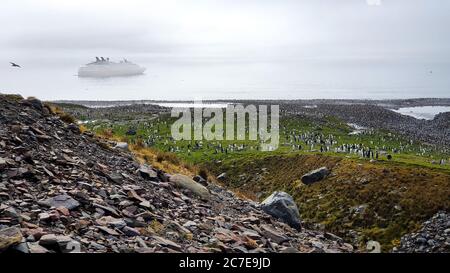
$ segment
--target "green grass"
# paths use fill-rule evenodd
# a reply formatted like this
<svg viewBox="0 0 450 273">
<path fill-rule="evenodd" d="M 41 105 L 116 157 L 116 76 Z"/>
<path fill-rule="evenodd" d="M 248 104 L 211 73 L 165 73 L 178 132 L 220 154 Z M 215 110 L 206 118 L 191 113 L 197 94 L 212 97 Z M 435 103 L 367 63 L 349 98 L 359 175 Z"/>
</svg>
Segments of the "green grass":
<svg viewBox="0 0 450 273">
<path fill-rule="evenodd" d="M 310 151 L 310 147 L 301 141 L 294 144 L 302 145 L 302 150 L 293 151 L 291 145 L 286 137 L 288 133 L 294 130 L 301 133 L 307 132 L 313 134 L 328 136 L 333 135 L 338 144 L 347 143 L 361 144 L 368 147 L 377 148 L 386 147 L 387 152 L 393 156 L 392 161 L 426 167 L 450 170 L 450 165 L 431 164 L 433 160 L 438 161 L 442 158 L 449 158 L 450 154 L 441 152 L 436 147 L 421 144 L 416 142 L 410 143 L 401 136 L 385 131 L 377 130 L 361 135 L 348 135 L 352 130 L 349 126 L 334 118 L 328 118 L 321 122 L 302 119 L 295 117 L 282 117 L 280 121 L 280 147 L 275 151 L 262 153 L 275 155 L 282 154 L 314 154 L 321 148 L 317 145 L 313 148 L 317 151 Z M 199 141 L 203 147 L 197 149 L 193 148 L 197 141 L 172 141 L 170 127 L 175 119 L 167 116 L 163 116 L 155 119 L 142 122 L 125 121 L 88 123 L 87 127 L 100 134 L 108 133 L 132 143 L 154 138 L 154 141 L 151 146 L 162 151 L 171 151 L 170 148 L 179 147 L 174 152 L 184 160 L 196 164 L 200 164 L 220 160 L 224 160 L 260 154 L 258 141 L 243 140 Z M 219 145 L 225 147 L 229 145 L 246 145 L 245 150 L 226 153 L 215 153 L 215 147 Z M 358 154 L 337 153 L 333 151 L 334 145 L 331 151 L 322 153 L 327 155 L 351 158 L 359 158 Z M 136 135 L 126 135 L 127 130 L 136 128 Z M 403 147 L 401 153 L 392 153 L 392 148 L 398 148 Z M 386 161 L 386 154 L 378 159 Z"/>
</svg>

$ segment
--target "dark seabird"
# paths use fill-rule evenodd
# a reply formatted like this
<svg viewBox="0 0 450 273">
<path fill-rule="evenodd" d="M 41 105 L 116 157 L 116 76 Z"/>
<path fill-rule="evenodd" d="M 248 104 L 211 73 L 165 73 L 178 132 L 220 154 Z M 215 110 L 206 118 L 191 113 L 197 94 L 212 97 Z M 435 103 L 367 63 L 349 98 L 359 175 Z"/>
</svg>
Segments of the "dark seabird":
<svg viewBox="0 0 450 273">
<path fill-rule="evenodd" d="M 21 68 L 21 66 L 15 63 L 11 62 L 10 63 L 12 67 L 17 67 Z"/>
</svg>

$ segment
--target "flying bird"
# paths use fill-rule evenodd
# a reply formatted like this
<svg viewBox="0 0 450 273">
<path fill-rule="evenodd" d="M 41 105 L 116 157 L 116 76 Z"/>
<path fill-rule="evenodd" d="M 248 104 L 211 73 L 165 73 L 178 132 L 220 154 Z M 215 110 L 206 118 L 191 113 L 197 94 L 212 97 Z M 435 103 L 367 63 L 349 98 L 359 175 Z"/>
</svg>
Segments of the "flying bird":
<svg viewBox="0 0 450 273">
<path fill-rule="evenodd" d="M 12 67 L 17 67 L 21 68 L 21 66 L 15 63 L 11 62 L 10 63 Z"/>
</svg>

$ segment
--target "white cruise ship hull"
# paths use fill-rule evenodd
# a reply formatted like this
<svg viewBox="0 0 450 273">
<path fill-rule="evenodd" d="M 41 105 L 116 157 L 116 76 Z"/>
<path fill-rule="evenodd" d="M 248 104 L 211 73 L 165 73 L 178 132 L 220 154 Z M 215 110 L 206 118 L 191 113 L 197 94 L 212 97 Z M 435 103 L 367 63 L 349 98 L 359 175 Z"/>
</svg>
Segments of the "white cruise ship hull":
<svg viewBox="0 0 450 273">
<path fill-rule="evenodd" d="M 129 63 L 108 63 L 106 64 L 90 64 L 79 68 L 78 73 L 78 77 L 108 77 L 125 76 L 138 75 L 143 74 L 146 69 L 142 67 L 135 64 Z"/>
</svg>

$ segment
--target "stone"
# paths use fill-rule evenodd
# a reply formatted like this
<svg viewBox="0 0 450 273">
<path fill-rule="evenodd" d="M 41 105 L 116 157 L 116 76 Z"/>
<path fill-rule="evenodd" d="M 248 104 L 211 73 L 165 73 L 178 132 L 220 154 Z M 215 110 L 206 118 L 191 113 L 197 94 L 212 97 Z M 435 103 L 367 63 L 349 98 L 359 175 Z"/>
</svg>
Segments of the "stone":
<svg viewBox="0 0 450 273">
<path fill-rule="evenodd" d="M 101 226 L 97 226 L 98 229 L 110 235 L 117 236 L 121 235 L 116 231 L 113 229 L 107 227 Z"/>
<path fill-rule="evenodd" d="M 27 243 L 28 247 L 30 253 L 47 253 L 50 251 L 43 247 L 37 243 Z"/>
<path fill-rule="evenodd" d="M 177 244 L 172 241 L 159 236 L 153 235 L 155 236 L 151 236 L 151 237 L 157 245 L 158 244 L 171 248 L 177 251 L 181 251 L 181 246 Z"/>
<path fill-rule="evenodd" d="M 41 111 L 43 110 L 43 106 L 42 102 L 38 99 L 33 97 L 28 97 L 30 98 L 27 98 L 24 102 L 29 105 L 36 109 L 37 110 Z"/>
<path fill-rule="evenodd" d="M 73 132 L 78 134 L 82 132 L 81 131 L 78 125 L 77 125 L 73 123 L 69 123 L 71 124 L 67 125 L 67 129 L 68 129 Z"/>
<path fill-rule="evenodd" d="M 197 182 L 206 187 L 207 185 L 208 187 L 208 184 L 207 180 L 202 177 L 203 176 L 197 175 L 193 177 L 193 180 Z"/>
<path fill-rule="evenodd" d="M 146 200 L 140 196 L 139 196 L 135 190 L 130 190 L 128 193 L 128 197 L 130 197 L 132 199 L 136 200 L 140 202 L 143 202 L 148 201 Z"/>
<path fill-rule="evenodd" d="M 130 130 L 129 128 L 125 134 L 128 135 L 136 135 L 137 133 L 136 129 L 134 128 L 130 128 Z"/>
<path fill-rule="evenodd" d="M 70 212 L 67 208 L 63 207 L 58 207 L 56 210 L 61 214 L 65 216 L 70 216 Z"/>
<path fill-rule="evenodd" d="M 281 253 L 299 253 L 301 252 L 297 249 L 292 247 L 285 247 L 281 249 L 280 252 Z"/>
<path fill-rule="evenodd" d="M 121 184 L 123 182 L 123 178 L 121 174 L 117 173 L 112 173 L 107 176 L 107 177 L 110 181 L 114 183 Z"/>
<path fill-rule="evenodd" d="M 422 237 L 418 237 L 416 240 L 417 243 L 422 244 L 427 244 L 427 240 L 426 239 Z"/>
<path fill-rule="evenodd" d="M 158 179 L 157 173 L 148 166 L 146 165 L 141 165 L 139 169 L 139 174 L 145 179 L 154 181 Z"/>
<path fill-rule="evenodd" d="M 62 235 L 50 234 L 46 234 L 41 237 L 38 244 L 48 249 L 55 250 L 61 252 L 72 252 L 74 249 L 71 248 L 76 248 L 79 243 L 73 240 L 70 236 Z"/>
<path fill-rule="evenodd" d="M 275 230 L 269 226 L 267 225 L 262 225 L 261 228 L 262 233 L 265 237 L 278 244 L 280 244 L 284 242 L 289 241 L 289 238 L 281 233 Z"/>
<path fill-rule="evenodd" d="M 22 229 L 24 236 L 30 236 L 35 240 L 39 240 L 45 233 L 42 228 L 37 227 L 37 228 L 26 229 Z"/>
<path fill-rule="evenodd" d="M 12 247 L 14 250 L 20 253 L 24 253 L 26 254 L 30 253 L 27 243 L 25 241 L 23 242 L 22 242 Z"/>
<path fill-rule="evenodd" d="M 1 214 L 12 219 L 15 224 L 16 222 L 16 224 L 21 221 L 22 217 L 20 215 L 16 210 L 16 209 L 12 207 L 9 207 L 4 210 L 3 211 Z"/>
<path fill-rule="evenodd" d="M 132 237 L 141 235 L 141 233 L 136 229 L 131 227 L 125 226 L 122 230 L 123 233 L 128 236 L 132 236 Z"/>
<path fill-rule="evenodd" d="M 40 237 L 39 244 L 44 246 L 53 245 L 57 243 L 57 238 L 55 234 L 46 234 Z"/>
<path fill-rule="evenodd" d="M 272 216 L 281 220 L 297 230 L 301 229 L 300 215 L 297 206 L 292 197 L 288 193 L 284 192 L 280 192 L 276 191 L 264 200 L 260 205 L 262 210 Z"/>
<path fill-rule="evenodd" d="M 356 206 L 350 208 L 351 212 L 353 212 L 353 213 L 358 215 L 363 214 L 365 213 L 368 207 L 368 205 L 367 204 L 364 204 Z"/>
<path fill-rule="evenodd" d="M 1 251 L 5 250 L 11 246 L 13 246 L 22 242 L 23 237 L 21 232 L 19 228 L 13 227 L 6 227 L 8 228 L 0 229 L 0 251 Z"/>
<path fill-rule="evenodd" d="M 190 230 L 184 226 L 180 225 L 178 222 L 174 221 L 170 221 L 170 223 L 168 225 L 169 228 L 176 230 L 176 231 L 184 236 L 192 236 L 192 234 Z"/>
<path fill-rule="evenodd" d="M 319 249 L 323 249 L 324 247 L 324 246 L 321 242 L 313 241 L 311 243 L 312 246 Z"/>
<path fill-rule="evenodd" d="M 115 218 L 111 216 L 104 216 L 96 220 L 96 223 L 102 226 L 109 226 L 120 229 L 124 228 L 126 226 L 126 222 L 123 219 Z"/>
<path fill-rule="evenodd" d="M 49 213 L 45 212 L 41 213 L 39 213 L 38 218 L 41 221 L 46 221 L 50 220 L 51 217 Z"/>
<path fill-rule="evenodd" d="M 152 206 L 149 201 L 143 200 L 145 201 L 140 202 L 139 205 L 140 206 L 148 209 L 152 209 Z"/>
<path fill-rule="evenodd" d="M 242 234 L 245 236 L 255 240 L 258 240 L 262 237 L 255 231 L 247 230 Z"/>
<path fill-rule="evenodd" d="M 128 143 L 124 142 L 117 142 L 115 147 L 113 148 L 127 151 L 129 150 L 128 145 Z"/>
<path fill-rule="evenodd" d="M 197 223 L 193 221 L 187 221 L 187 222 L 182 225 L 182 226 L 186 228 L 195 227 L 197 226 Z"/>
<path fill-rule="evenodd" d="M 314 183 L 320 181 L 330 174 L 330 171 L 325 167 L 321 167 L 321 168 L 311 171 L 301 177 L 301 180 L 304 184 L 309 185 Z"/>
<path fill-rule="evenodd" d="M 92 241 L 91 241 L 89 245 L 89 248 L 94 248 L 94 249 L 102 251 L 108 249 L 105 246 Z"/>
<path fill-rule="evenodd" d="M 6 159 L 0 157 L 0 170 L 4 169 L 7 165 Z"/>
<path fill-rule="evenodd" d="M 63 207 L 69 209 L 67 210 L 72 210 L 81 205 L 78 201 L 67 195 L 63 194 L 64 195 L 60 195 L 53 197 L 49 198 L 41 202 L 41 204 L 50 207 L 56 207 L 54 208 Z"/>
<path fill-rule="evenodd" d="M 105 211 L 112 215 L 116 217 L 120 217 L 120 215 L 118 211 L 114 208 L 109 206 L 103 205 L 96 203 L 91 204 L 95 207 Z"/>
<path fill-rule="evenodd" d="M 227 179 L 227 174 L 225 173 L 221 173 L 221 174 L 217 176 L 218 181 L 219 180 L 223 180 L 222 181 Z"/>
<path fill-rule="evenodd" d="M 209 200 L 210 198 L 210 194 L 207 188 L 200 184 L 196 182 L 187 176 L 179 174 L 176 174 L 170 177 L 170 181 L 178 187 L 190 190 L 192 192 L 199 197 L 204 200 Z"/>
</svg>

